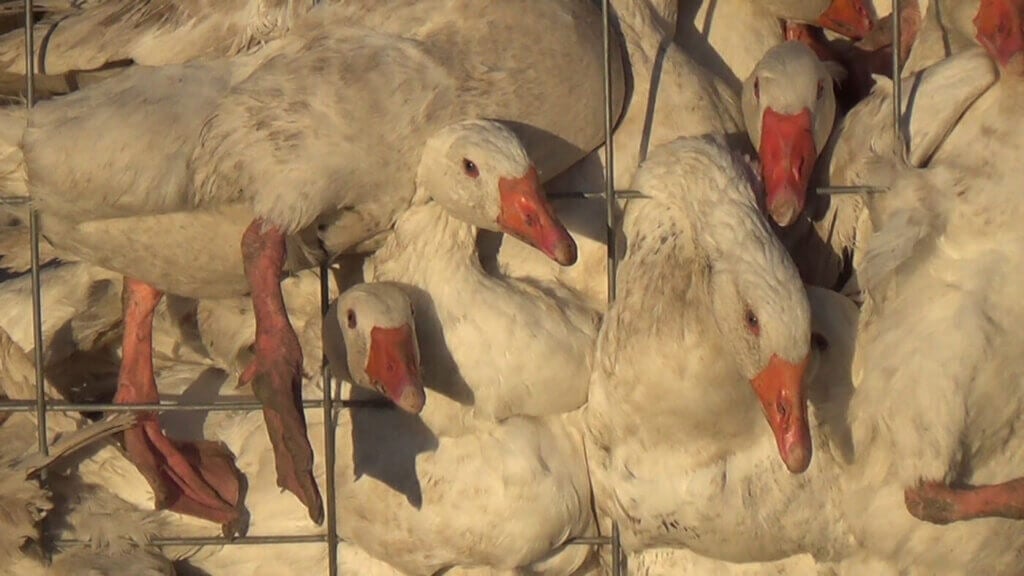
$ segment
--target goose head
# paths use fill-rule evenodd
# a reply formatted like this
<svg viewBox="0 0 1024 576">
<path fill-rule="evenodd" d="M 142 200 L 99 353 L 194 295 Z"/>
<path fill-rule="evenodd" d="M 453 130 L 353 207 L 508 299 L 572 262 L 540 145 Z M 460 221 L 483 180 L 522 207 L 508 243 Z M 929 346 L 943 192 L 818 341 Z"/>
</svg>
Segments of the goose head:
<svg viewBox="0 0 1024 576">
<path fill-rule="evenodd" d="M 743 84 L 742 107 L 748 134 L 760 157 L 767 212 L 778 225 L 785 227 L 793 223 L 804 208 L 810 180 L 818 154 L 826 144 L 833 126 L 836 106 L 832 77 L 828 68 L 809 47 L 799 42 L 791 41 L 777 45 L 767 52 Z"/>
<path fill-rule="evenodd" d="M 871 15 L 863 0 L 832 0 L 814 23 L 855 40 L 863 38 L 872 30 L 873 24 Z"/>
<path fill-rule="evenodd" d="M 809 361 L 811 340 L 809 304 L 795 267 L 787 258 L 781 244 L 776 248 L 759 250 L 750 258 L 731 256 L 732 263 L 726 264 L 724 258 L 711 265 L 708 280 L 712 316 L 723 341 L 727 342 L 740 373 L 748 380 L 759 400 L 765 417 L 773 433 L 781 459 L 791 473 L 802 473 L 809 466 L 812 450 L 809 428 L 804 375 Z M 773 238 L 766 222 L 758 233 L 767 245 Z"/>
<path fill-rule="evenodd" d="M 500 123 L 486 120 L 469 120 L 447 126 L 434 135 L 426 144 L 417 175 L 417 189 L 437 202 L 453 216 L 479 228 L 506 233 L 536 248 L 563 266 L 575 264 L 578 248 L 571 236 L 557 217 L 547 199 L 536 169 L 531 162 L 522 143 L 512 131 Z"/>
<path fill-rule="evenodd" d="M 809 24 L 828 29 L 854 40 L 860 40 L 872 30 L 874 23 L 865 0 L 762 0 L 775 16 L 781 19 Z"/>
<path fill-rule="evenodd" d="M 333 370 L 339 375 L 348 374 L 356 385 L 375 390 L 388 398 L 404 411 L 418 415 L 425 403 L 425 394 L 420 376 L 420 356 L 411 301 L 397 285 L 386 283 L 358 284 L 342 293 L 331 306 L 325 318 L 324 330 L 324 349 Z"/>
<path fill-rule="evenodd" d="M 1016 60 L 1019 69 L 1024 69 L 1024 0 L 982 0 L 974 22 L 977 31 L 976 39 L 1005 70 Z"/>
<path fill-rule="evenodd" d="M 791 473 L 802 473 L 809 466 L 812 450 L 807 414 L 804 375 L 811 353 L 811 326 L 810 305 L 797 269 L 758 207 L 752 185 L 757 179 L 721 138 L 685 138 L 657 148 L 639 170 L 632 186 L 660 204 L 649 209 L 661 214 L 678 208 L 688 222 L 696 252 L 696 277 L 703 279 L 711 332 L 717 332 L 739 375 L 751 385 L 775 438 L 781 458 Z M 642 235 L 639 221 L 631 223 L 625 233 Z"/>
</svg>

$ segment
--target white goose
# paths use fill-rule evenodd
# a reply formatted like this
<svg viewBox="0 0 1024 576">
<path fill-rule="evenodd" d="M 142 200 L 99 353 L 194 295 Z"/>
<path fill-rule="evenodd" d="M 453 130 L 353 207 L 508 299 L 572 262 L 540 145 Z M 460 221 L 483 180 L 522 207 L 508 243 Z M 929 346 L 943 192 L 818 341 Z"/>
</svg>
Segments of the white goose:
<svg viewBox="0 0 1024 576">
<path fill-rule="evenodd" d="M 837 111 L 833 85 L 840 72 L 820 61 L 813 51 L 803 43 L 789 40 L 768 50 L 744 82 L 742 94 L 742 106 L 748 137 L 758 151 L 765 190 L 765 202 L 768 213 L 779 226 L 786 227 L 794 223 L 803 211 L 807 198 L 808 189 L 818 154 L 825 146 L 832 131 Z"/>
<path fill-rule="evenodd" d="M 824 574 L 837 569 L 845 569 L 860 552 L 853 544 L 841 515 L 839 462 L 851 457 L 849 432 L 845 424 L 846 409 L 853 390 L 849 367 L 853 355 L 858 311 L 854 302 L 834 292 L 807 286 L 812 316 L 812 354 L 806 377 L 813 440 L 816 446 L 813 465 L 797 482 L 775 464 L 778 457 L 772 442 L 755 442 L 733 454 L 727 467 L 714 464 L 704 473 L 723 476 L 715 485 L 721 493 L 702 503 L 698 495 L 677 520 L 689 527 L 696 548 L 707 556 L 684 548 L 652 548 L 629 553 L 628 574 L 639 576 L 665 576 L 689 572 L 719 576 L 744 576 L 758 574 L 785 576 Z M 737 529 L 707 530 L 712 525 L 732 521 Z M 699 474 L 689 473 L 690 487 L 698 486 Z M 746 516 L 756 516 L 756 528 L 747 525 Z M 737 562 L 725 561 L 722 557 L 734 558 Z M 754 546 L 742 548 L 753 539 Z"/>
<path fill-rule="evenodd" d="M 461 201 L 482 202 L 473 191 L 485 191 L 487 226 L 526 238 L 564 265 L 576 259 L 574 243 L 539 197 L 529 195 L 539 179 L 536 170 L 505 182 L 477 177 L 475 154 L 488 146 L 487 124 L 461 123 L 469 117 L 505 114 L 518 121 L 552 167 L 595 145 L 599 136 L 588 120 L 586 103 L 567 114 L 551 114 L 534 105 L 531 79 L 567 73 L 579 78 L 600 78 L 600 65 L 589 50 L 599 41 L 593 7 L 532 2 L 516 21 L 539 24 L 527 34 L 505 27 L 486 28 L 487 20 L 420 42 L 363 31 L 327 29 L 313 24 L 249 58 L 153 69 L 137 68 L 73 95 L 39 104 L 21 141 L 28 184 L 41 209 L 44 234 L 58 247 L 126 275 L 127 305 L 125 346 L 118 402 L 139 402 L 156 398 L 146 340 L 153 310 L 164 290 L 187 296 L 235 295 L 251 289 L 257 324 L 256 356 L 240 380 L 254 383 L 268 410 L 268 430 L 275 439 L 282 483 L 302 500 L 315 522 L 322 516 L 319 493 L 310 475 L 311 455 L 292 390 L 302 358 L 296 337 L 284 314 L 278 279 L 282 269 L 306 266 L 326 256 L 315 244 L 318 234 L 331 255 L 376 239 L 411 200 L 417 163 L 449 176 L 432 181 L 463 195 Z M 160 501 L 224 524 L 233 521 L 237 479 L 229 469 L 201 476 L 166 439 L 153 419 L 147 419 L 131 434 L 130 451 L 160 491 Z M 543 61 L 516 59 L 517 50 L 481 53 L 473 42 L 483 34 L 497 43 L 544 45 L 545 33 L 571 45 Z M 7 112 L 8 187 L 25 187 L 14 122 L 22 121 L 20 112 Z M 340 86 L 359 85 L 359 91 L 325 90 L 318 71 L 327 65 Z M 101 131 L 112 135 L 86 155 L 74 142 Z M 380 111 L 373 119 L 390 130 L 368 130 L 366 110 Z M 535 95 L 568 100 L 576 85 L 554 92 Z M 429 138 L 446 145 L 430 147 L 436 155 L 419 156 Z M 393 159 L 385 166 L 364 162 L 365 157 Z M 179 82 L 204 87 L 183 94 Z M 145 160 L 122 151 L 144 149 Z M 153 157 L 170 158 L 170 163 L 153 163 Z M 442 63 L 431 51 L 447 55 Z"/>
<path fill-rule="evenodd" d="M 427 317 L 421 319 L 427 369 L 445 376 L 449 389 L 440 391 L 471 408 L 474 414 L 484 419 L 501 420 L 512 416 L 558 414 L 579 408 L 587 399 L 593 342 L 598 328 L 599 316 L 559 287 L 488 275 L 480 264 L 476 245 L 478 229 L 490 227 L 494 207 L 461 208 L 472 204 L 434 192 L 435 202 L 423 197 L 397 220 L 393 234 L 367 262 L 366 279 L 401 283 L 415 288 L 414 303 Z M 488 148 L 473 156 L 481 159 L 474 167 L 480 178 L 493 182 L 514 182 L 517 174 L 532 174 L 531 162 L 510 130 L 503 133 L 489 126 Z M 422 170 L 418 182 L 425 189 L 439 190 L 444 173 Z M 531 182 L 521 182 L 513 189 L 527 198 L 543 198 L 543 189 L 526 190 Z M 447 144 L 442 140 L 427 145 L 426 155 L 442 155 Z"/>
<path fill-rule="evenodd" d="M 1022 412 L 1016 375 L 1024 369 L 1017 351 L 1021 308 L 1012 290 L 1019 259 L 1021 205 L 1018 199 L 1020 160 L 1002 148 L 1021 145 L 1019 86 L 1022 56 L 1022 7 L 996 0 L 983 0 L 977 17 L 978 37 L 1002 66 L 1000 81 L 975 101 L 925 170 L 898 172 L 890 193 L 870 203 L 873 231 L 859 276 L 867 294 L 854 368 L 858 383 L 851 420 L 858 452 L 863 455 L 858 490 L 850 490 L 848 508 L 868 511 L 854 529 L 876 554 L 899 560 L 900 566 L 950 574 L 978 570 L 988 573 L 1017 573 L 1024 569 L 1018 551 L 1024 539 L 1020 518 L 1021 435 L 1014 433 Z M 873 511 L 901 510 L 894 518 L 881 523 Z M 957 524 L 940 527 L 917 521 Z M 922 298 L 934 304 L 921 311 Z M 952 59 L 970 57 L 968 51 Z"/>
<path fill-rule="evenodd" d="M 584 412 L 595 501 L 600 513 L 618 521 L 627 551 L 662 546 L 682 546 L 723 559 L 765 561 L 788 556 L 771 532 L 762 530 L 760 516 L 719 516 L 718 509 L 748 498 L 721 483 L 752 464 L 731 459 L 756 444 L 772 445 L 760 414 L 763 410 L 784 465 L 793 473 L 805 472 L 812 459 L 803 378 L 811 347 L 810 308 L 796 269 L 762 217 L 751 186 L 753 174 L 719 139 L 681 139 L 655 150 L 637 174 L 632 186 L 651 197 L 626 204 L 624 227 L 628 248 L 619 276 L 619 296 L 607 314 L 600 334 L 590 400 Z M 807 480 L 786 474 L 779 485 L 761 486 L 765 490 L 786 489 L 785 512 L 805 510 L 808 516 L 790 524 L 791 530 L 814 524 L 820 505 L 814 492 L 787 489 Z M 763 473 L 780 470 L 777 459 L 757 464 Z M 791 499 L 809 498 L 814 504 L 806 509 Z"/>
</svg>

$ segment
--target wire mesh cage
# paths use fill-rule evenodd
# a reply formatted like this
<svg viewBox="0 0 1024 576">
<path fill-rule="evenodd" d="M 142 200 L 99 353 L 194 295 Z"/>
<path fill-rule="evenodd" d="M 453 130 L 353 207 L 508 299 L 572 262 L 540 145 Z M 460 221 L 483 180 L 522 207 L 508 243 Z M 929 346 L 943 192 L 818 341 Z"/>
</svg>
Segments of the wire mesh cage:
<svg viewBox="0 0 1024 576">
<path fill-rule="evenodd" d="M 47 413 L 70 412 L 258 411 L 263 408 L 258 400 L 205 403 L 101 404 L 48 401 L 45 388 L 43 336 L 43 312 L 41 300 L 40 249 L 39 218 L 29 196 L 0 197 L 0 203 L 11 205 L 28 205 L 31 265 L 32 315 L 35 373 L 35 401 L 0 400 L 0 413 L 31 412 L 36 415 L 38 452 L 45 456 L 50 450 L 47 437 Z M 325 529 L 323 533 L 225 537 L 184 537 L 162 536 L 149 539 L 156 546 L 254 545 L 259 546 L 312 543 L 323 543 L 327 548 L 328 574 L 333 576 L 339 573 L 338 546 L 341 541 L 338 528 L 337 493 L 334 476 L 336 411 L 364 403 L 334 398 L 331 375 L 326 358 L 322 358 L 323 398 L 302 401 L 303 410 L 322 410 L 325 470 Z M 606 199 L 607 288 L 609 305 L 615 300 L 618 263 L 615 239 L 618 229 L 617 200 L 644 197 L 632 190 L 616 190 L 614 179 L 614 144 L 612 138 L 615 122 L 613 111 L 612 38 L 613 30 L 610 0 L 600 0 L 602 14 L 604 62 L 604 124 L 606 156 L 604 166 L 605 187 L 602 191 L 582 191 L 552 197 L 584 199 L 601 198 Z M 33 29 L 33 0 L 24 0 L 25 57 L 25 105 L 30 110 L 34 107 L 36 87 Z M 617 525 L 613 523 L 610 535 L 572 538 L 565 545 L 611 547 L 611 574 L 622 576 L 626 568 Z M 906 158 L 906 148 L 902 125 L 902 86 L 895 80 L 892 115 L 895 138 L 894 151 L 898 158 Z M 818 187 L 817 194 L 849 194 L 882 192 L 886 189 L 864 186 Z M 320 312 L 326 314 L 329 303 L 329 268 L 324 264 L 320 269 Z M 894 49 L 892 53 L 892 78 L 899 79 L 901 70 L 900 50 Z M 900 18 L 892 17 L 893 46 L 900 46 Z M 82 541 L 58 540 L 52 543 L 61 546 L 82 545 Z M 900 13 L 900 0 L 893 0 L 892 13 Z"/>
</svg>

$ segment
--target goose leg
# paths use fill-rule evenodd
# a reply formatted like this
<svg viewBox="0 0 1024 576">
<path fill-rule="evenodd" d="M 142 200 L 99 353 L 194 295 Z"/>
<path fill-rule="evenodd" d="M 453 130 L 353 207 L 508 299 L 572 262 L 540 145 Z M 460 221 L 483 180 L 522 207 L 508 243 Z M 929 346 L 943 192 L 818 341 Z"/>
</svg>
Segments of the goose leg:
<svg viewBox="0 0 1024 576">
<path fill-rule="evenodd" d="M 174 441 L 165 436 L 155 413 L 139 413 L 139 424 L 124 433 L 124 444 L 129 457 L 153 488 L 156 509 L 167 509 L 220 523 L 226 533 L 235 533 L 240 516 L 241 474 L 234 465 L 232 455 L 223 444 L 205 441 L 190 443 Z M 153 371 L 152 352 L 152 328 L 154 311 L 162 296 L 160 291 L 138 280 L 124 278 L 124 329 L 122 357 L 115 402 L 121 404 L 157 403 L 159 399 Z"/>
<path fill-rule="evenodd" d="M 975 487 L 955 488 L 938 482 L 925 483 L 919 486 L 905 490 L 905 500 L 908 511 L 918 519 L 935 524 L 948 524 L 954 522 L 981 518 L 996 517 L 1018 520 L 1024 519 L 1024 478 L 1019 478 L 1005 483 Z"/>
<path fill-rule="evenodd" d="M 298 338 L 291 325 L 284 304 L 280 283 L 286 252 L 284 233 L 256 218 L 245 231 L 241 245 L 246 276 L 250 285 L 256 321 L 255 358 L 241 375 L 240 385 L 251 384 L 263 407 L 265 421 L 274 450 L 279 486 L 293 492 L 307 508 L 311 519 L 319 525 L 323 519 L 322 500 L 312 473 L 313 455 L 307 436 L 306 424 L 301 405 L 301 374 L 303 357 Z"/>
</svg>

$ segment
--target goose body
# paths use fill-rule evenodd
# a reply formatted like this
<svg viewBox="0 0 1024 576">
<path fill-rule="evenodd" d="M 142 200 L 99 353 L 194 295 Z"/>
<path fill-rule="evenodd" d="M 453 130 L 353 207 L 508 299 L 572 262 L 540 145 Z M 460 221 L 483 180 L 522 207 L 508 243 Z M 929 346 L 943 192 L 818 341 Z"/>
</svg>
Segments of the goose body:
<svg viewBox="0 0 1024 576">
<path fill-rule="evenodd" d="M 393 236 L 367 261 L 368 278 L 378 281 L 398 282 L 414 288 L 413 301 L 425 314 L 421 319 L 425 370 L 450 376 L 437 381 L 447 387 L 439 390 L 483 419 L 502 420 L 512 416 L 559 414 L 579 408 L 586 402 L 594 338 L 598 329 L 599 317 L 567 291 L 555 286 L 489 275 L 480 266 L 476 250 L 476 229 L 446 214 L 440 207 L 432 203 L 408 210 L 397 222 Z"/>
<path fill-rule="evenodd" d="M 1012 98 L 998 106 L 1008 82 L 1019 81 L 1021 30 L 994 25 L 1004 16 L 1019 24 L 1021 6 L 1004 11 L 1006 3 L 983 1 L 977 18 L 979 38 L 1000 66 L 1000 80 L 977 98 L 924 170 L 898 172 L 889 194 L 870 203 L 872 232 L 858 277 L 867 297 L 861 319 L 854 367 L 858 388 L 851 409 L 854 440 L 865 462 L 857 467 L 859 485 L 849 493 L 847 508 L 869 511 L 853 529 L 878 556 L 893 558 L 901 566 L 941 573 L 960 573 L 966 570 L 1011 573 L 1022 570 L 1018 551 L 1022 532 L 1014 514 L 999 507 L 998 493 L 1021 477 L 1020 438 L 1014 432 L 1020 412 L 1015 374 L 1021 369 L 1017 353 L 1019 305 L 1008 286 L 1014 283 L 1021 206 L 1017 199 L 1019 165 L 999 147 L 1020 144 L 1020 114 L 1006 113 L 1020 103 Z M 964 504 L 964 496 L 991 491 L 991 507 Z M 889 509 L 900 511 L 887 522 L 880 522 L 871 511 Z M 917 348 L 925 337 L 930 339 L 927 352 Z M 975 53 L 967 51 L 950 60 L 968 59 Z M 922 313 L 922 296 L 934 304 Z M 1000 139 L 1000 146 L 987 145 L 988 137 Z M 934 554 L 956 546 L 956 554 Z"/>
<path fill-rule="evenodd" d="M 810 462 L 810 440 L 801 392 L 788 387 L 799 387 L 810 343 L 810 312 L 797 272 L 760 214 L 751 187 L 749 170 L 717 139 L 681 139 L 657 150 L 638 173 L 633 186 L 655 199 L 632 200 L 626 208 L 624 226 L 628 247 L 619 276 L 619 296 L 607 315 L 598 340 L 590 401 L 584 411 L 590 465 L 598 512 L 619 522 L 625 548 L 631 551 L 657 547 L 689 547 L 696 552 L 728 560 L 765 561 L 785 556 L 770 533 L 758 530 L 759 518 L 719 516 L 717 506 L 745 496 L 722 482 L 753 465 L 765 474 L 780 468 L 778 460 L 745 462 L 744 449 L 775 444 L 790 470 L 802 473 Z M 770 492 L 803 478 L 784 474 L 780 481 L 758 487 Z M 749 380 L 763 381 L 762 370 L 769 370 L 772 383 L 753 394 Z M 765 408 L 775 439 L 763 424 L 758 396 L 773 399 Z M 774 303 L 761 308 L 762 289 L 774 295 Z M 762 248 L 748 253 L 738 246 L 753 242 Z M 759 281 L 747 282 L 741 278 L 759 269 Z M 728 236 L 719 238 L 716 230 L 728 230 Z M 787 503 L 788 511 L 805 508 Z M 777 409 L 789 414 L 780 420 Z"/>
</svg>

